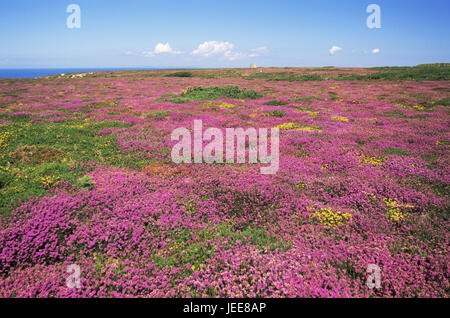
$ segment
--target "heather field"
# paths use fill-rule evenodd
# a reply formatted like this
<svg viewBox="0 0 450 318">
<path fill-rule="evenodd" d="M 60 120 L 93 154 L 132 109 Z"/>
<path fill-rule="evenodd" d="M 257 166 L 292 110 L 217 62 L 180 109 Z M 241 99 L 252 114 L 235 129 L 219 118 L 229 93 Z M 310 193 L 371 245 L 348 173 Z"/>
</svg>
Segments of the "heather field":
<svg viewBox="0 0 450 318">
<path fill-rule="evenodd" d="M 448 65 L 431 65 L 409 68 L 341 69 L 332 67 L 98 72 L 60 75 L 31 79 L 0 79 L 0 297 L 449 297 L 449 158 L 450 134 L 449 125 L 450 81 Z M 171 158 L 171 132 L 180 126 L 192 130 L 194 120 L 202 120 L 204 127 L 280 128 L 280 169 L 273 175 L 260 174 L 260 164 L 174 164 Z M 80 265 L 81 288 L 69 288 L 66 281 L 71 264 Z M 368 288 L 369 265 L 379 266 L 381 279 L 380 288 Z"/>
</svg>

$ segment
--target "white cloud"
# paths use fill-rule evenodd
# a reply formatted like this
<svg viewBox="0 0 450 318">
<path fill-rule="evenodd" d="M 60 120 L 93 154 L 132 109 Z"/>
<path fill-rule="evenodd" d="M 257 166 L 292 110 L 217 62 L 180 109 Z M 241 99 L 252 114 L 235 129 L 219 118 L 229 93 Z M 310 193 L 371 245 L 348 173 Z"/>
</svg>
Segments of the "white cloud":
<svg viewBox="0 0 450 318">
<path fill-rule="evenodd" d="M 184 52 L 173 50 L 168 42 L 166 44 L 160 43 L 158 43 L 155 47 L 153 51 L 147 51 L 143 52 L 143 55 L 147 57 L 152 57 L 159 54 L 180 54 Z"/>
<path fill-rule="evenodd" d="M 154 52 L 152 51 L 145 51 L 141 54 L 146 57 L 151 57 L 155 56 Z"/>
<path fill-rule="evenodd" d="M 267 54 L 269 51 L 269 50 L 266 46 L 262 46 L 262 47 L 255 48 L 250 50 L 251 53 L 248 54 L 248 57 L 256 57 Z"/>
<path fill-rule="evenodd" d="M 378 48 L 376 48 L 371 51 L 373 54 L 376 54 L 380 52 L 380 49 Z"/>
<path fill-rule="evenodd" d="M 181 53 L 177 51 L 173 51 L 169 43 L 163 44 L 164 43 L 159 43 L 155 46 L 154 53 L 156 54 L 165 53 L 178 54 Z"/>
<path fill-rule="evenodd" d="M 229 42 L 210 41 L 206 41 L 198 46 L 199 47 L 190 53 L 197 56 L 206 57 L 217 56 L 222 57 L 231 61 L 248 57 L 254 57 L 259 55 L 268 51 L 267 47 L 262 47 L 250 50 L 252 53 L 250 54 L 242 52 L 238 52 L 234 50 L 235 45 Z"/>
<path fill-rule="evenodd" d="M 332 46 L 330 50 L 329 51 L 331 55 L 335 54 L 336 52 L 342 50 L 342 48 L 338 46 Z"/>
<path fill-rule="evenodd" d="M 193 55 L 204 56 L 202 57 L 207 57 L 215 55 L 224 55 L 224 57 L 227 53 L 229 55 L 231 54 L 234 47 L 234 44 L 227 42 L 210 41 L 206 41 L 198 46 L 198 48 L 193 51 L 192 52 Z"/>
<path fill-rule="evenodd" d="M 270 51 L 269 50 L 266 46 L 262 46 L 262 47 L 255 48 L 250 51 L 257 53 L 255 54 L 266 54 Z"/>
<path fill-rule="evenodd" d="M 243 58 L 247 57 L 245 53 L 229 51 L 227 51 L 224 53 L 224 57 L 232 61 Z"/>
<path fill-rule="evenodd" d="M 214 56 L 223 58 L 232 61 L 239 59 L 250 57 L 255 57 L 263 55 L 269 52 L 268 48 L 265 46 L 258 47 L 251 50 L 247 52 L 240 52 L 235 50 L 234 44 L 229 42 L 210 41 L 206 41 L 200 44 L 199 44 L 197 48 L 190 53 L 193 55 L 203 57 L 210 57 Z M 160 54 L 182 54 L 183 52 L 173 50 L 169 43 L 159 43 L 155 46 L 154 50 L 142 52 L 142 55 L 148 57 L 152 57 L 156 56 Z M 131 55 L 131 52 L 127 52 L 126 55 Z"/>
</svg>

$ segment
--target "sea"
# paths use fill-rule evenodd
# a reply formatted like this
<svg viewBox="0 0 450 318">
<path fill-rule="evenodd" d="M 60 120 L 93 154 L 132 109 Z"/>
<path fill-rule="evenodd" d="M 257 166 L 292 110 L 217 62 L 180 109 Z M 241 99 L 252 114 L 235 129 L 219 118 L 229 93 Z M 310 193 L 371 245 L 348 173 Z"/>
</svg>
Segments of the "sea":
<svg viewBox="0 0 450 318">
<path fill-rule="evenodd" d="M 155 70 L 155 68 L 44 68 L 28 69 L 24 68 L 22 69 L 0 69 L 0 78 L 33 78 L 53 75 L 62 74 L 81 72 L 111 71 L 130 70 Z"/>
</svg>

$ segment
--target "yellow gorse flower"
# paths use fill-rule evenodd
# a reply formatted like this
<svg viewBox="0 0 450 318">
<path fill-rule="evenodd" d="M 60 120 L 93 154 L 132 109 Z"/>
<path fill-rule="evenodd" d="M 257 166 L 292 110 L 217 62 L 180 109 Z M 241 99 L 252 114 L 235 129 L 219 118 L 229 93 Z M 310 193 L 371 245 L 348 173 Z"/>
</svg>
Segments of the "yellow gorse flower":
<svg viewBox="0 0 450 318">
<path fill-rule="evenodd" d="M 417 110 L 422 111 L 426 109 L 424 106 L 420 105 L 414 105 L 413 108 Z"/>
<path fill-rule="evenodd" d="M 84 124 L 81 124 L 77 125 L 70 125 L 69 128 L 73 128 L 82 129 L 86 127 L 88 125 Z"/>
<path fill-rule="evenodd" d="M 187 214 L 191 215 L 197 212 L 197 209 L 195 205 L 191 202 L 188 202 L 190 203 L 184 205 L 185 211 Z"/>
<path fill-rule="evenodd" d="M 387 213 L 387 217 L 391 220 L 398 222 L 406 218 L 409 218 L 411 215 L 408 211 L 404 211 L 406 210 L 415 207 L 412 205 L 401 203 L 400 204 L 397 200 L 390 198 L 384 198 L 384 202 L 385 202 L 387 208 L 386 213 Z"/>
<path fill-rule="evenodd" d="M 59 181 L 59 177 L 51 175 L 50 176 L 40 177 L 41 181 L 44 186 L 44 187 L 49 188 L 51 187 Z"/>
<path fill-rule="evenodd" d="M 370 164 L 374 166 L 381 166 L 383 163 L 385 159 L 386 158 L 380 157 L 370 156 L 366 156 L 362 154 L 357 155 L 360 159 L 361 164 Z"/>
<path fill-rule="evenodd" d="M 168 256 L 172 254 L 174 252 L 181 250 L 184 246 L 183 244 L 175 241 L 171 241 L 173 242 L 168 242 L 168 245 L 167 243 L 166 248 L 157 253 L 156 256 Z"/>
<path fill-rule="evenodd" d="M 231 109 L 236 107 L 237 105 L 229 103 L 221 102 L 204 102 L 206 103 L 202 103 L 202 106 L 211 108 L 218 107 L 224 109 Z"/>
<path fill-rule="evenodd" d="M 366 192 L 367 191 L 364 191 L 362 192 L 369 196 L 372 200 L 377 200 L 377 198 L 374 194 Z"/>
<path fill-rule="evenodd" d="M 347 117 L 339 116 L 332 116 L 331 119 L 334 120 L 338 121 L 349 122 L 349 119 Z"/>
<path fill-rule="evenodd" d="M 11 132 L 5 131 L 7 132 L 0 132 L 0 150 L 2 150 L 6 149 L 9 144 L 10 139 L 12 139 L 13 135 Z"/>
<path fill-rule="evenodd" d="M 310 131 L 314 131 L 321 132 L 322 130 L 321 128 L 317 126 L 313 126 L 304 124 L 301 124 L 293 122 L 288 122 L 275 126 L 274 128 L 289 130 L 293 130 Z"/>
<path fill-rule="evenodd" d="M 230 109 L 236 107 L 236 105 L 235 104 L 227 103 L 220 103 L 218 106 L 221 108 L 226 109 Z"/>
<path fill-rule="evenodd" d="M 336 227 L 344 225 L 351 221 L 352 221 L 352 216 L 350 213 L 338 211 L 334 211 L 330 208 L 321 208 L 317 210 L 313 207 L 309 207 L 308 210 L 315 211 L 309 216 L 313 219 L 317 220 L 320 224 L 325 226 Z"/>
</svg>

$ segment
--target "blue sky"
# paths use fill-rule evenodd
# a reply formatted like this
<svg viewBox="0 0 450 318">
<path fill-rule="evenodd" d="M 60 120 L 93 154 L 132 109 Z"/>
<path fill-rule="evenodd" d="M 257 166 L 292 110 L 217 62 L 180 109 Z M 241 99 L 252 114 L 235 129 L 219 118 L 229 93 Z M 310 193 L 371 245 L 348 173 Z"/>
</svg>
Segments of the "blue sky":
<svg viewBox="0 0 450 318">
<path fill-rule="evenodd" d="M 5 0 L 0 3 L 0 68 L 137 67 L 173 68 L 180 67 L 246 67 L 253 62 L 260 66 L 355 66 L 410 65 L 438 62 L 450 62 L 450 18 L 450 0 L 413 1 L 409 0 L 366 1 L 354 0 L 337 1 L 311 0 L 306 1 L 274 0 L 220 0 L 69 0 Z M 369 29 L 366 24 L 367 14 L 366 9 L 371 2 L 381 7 L 381 28 Z M 81 11 L 81 28 L 69 29 L 66 25 L 68 4 L 79 4 Z M 334 50 L 330 53 L 331 47 L 339 47 Z"/>
</svg>

